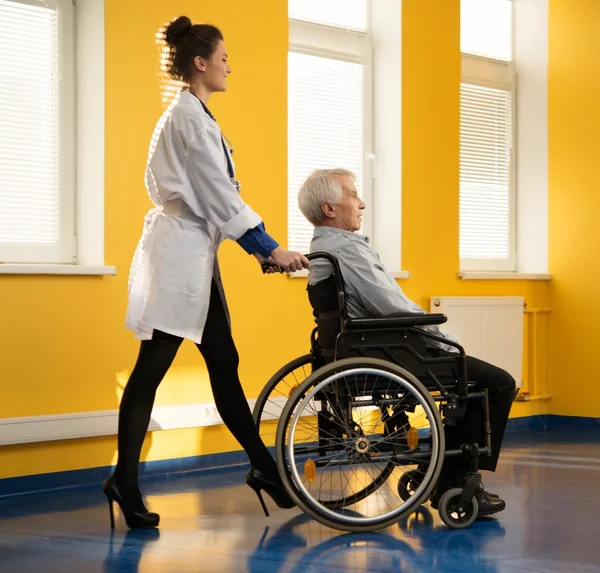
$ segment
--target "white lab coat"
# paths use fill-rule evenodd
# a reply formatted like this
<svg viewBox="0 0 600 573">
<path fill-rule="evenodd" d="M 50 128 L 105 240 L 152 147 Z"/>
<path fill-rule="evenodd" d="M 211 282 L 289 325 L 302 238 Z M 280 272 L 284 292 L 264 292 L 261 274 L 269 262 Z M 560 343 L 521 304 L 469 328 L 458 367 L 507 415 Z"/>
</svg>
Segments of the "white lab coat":
<svg viewBox="0 0 600 573">
<path fill-rule="evenodd" d="M 126 325 L 141 340 L 150 339 L 156 329 L 200 343 L 208 311 L 212 278 L 216 278 L 226 312 L 227 308 L 221 285 L 216 253 L 220 243 L 226 238 L 237 240 L 248 230 L 261 223 L 261 218 L 240 197 L 228 174 L 226 158 L 218 125 L 204 110 L 200 101 L 188 91 L 181 91 L 157 123 L 150 146 L 146 174 L 146 187 L 154 206 L 145 217 L 143 233 L 134 255 L 130 271 Z"/>
</svg>

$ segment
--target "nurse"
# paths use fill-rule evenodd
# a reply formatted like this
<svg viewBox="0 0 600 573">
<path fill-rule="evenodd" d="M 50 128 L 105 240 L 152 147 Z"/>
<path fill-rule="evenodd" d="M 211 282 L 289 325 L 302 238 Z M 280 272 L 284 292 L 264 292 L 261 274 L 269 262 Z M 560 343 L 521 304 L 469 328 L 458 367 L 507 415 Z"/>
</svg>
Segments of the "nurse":
<svg viewBox="0 0 600 573">
<path fill-rule="evenodd" d="M 138 484 L 138 464 L 157 389 L 172 363 L 183 340 L 187 338 L 196 344 L 206 363 L 216 406 L 222 420 L 249 456 L 251 467 L 246 478 L 247 483 L 257 494 L 264 510 L 268 514 L 261 492 L 266 491 L 279 507 L 289 508 L 295 505 L 283 487 L 274 461 L 258 434 L 238 376 L 239 357 L 231 333 L 229 317 L 217 261 L 217 250 L 224 238 L 235 240 L 246 252 L 255 256 L 260 264 L 293 272 L 309 266 L 303 254 L 282 249 L 266 232 L 260 216 L 241 199 L 229 147 L 208 107 L 211 94 L 226 91 L 230 69 L 222 33 L 213 26 L 193 23 L 182 15 L 164 29 L 164 38 L 169 48 L 168 71 L 171 77 L 184 83 L 186 88 L 180 92 L 157 123 L 150 145 L 145 179 L 148 193 L 154 207 L 146 216 L 143 233 L 134 255 L 129 278 L 129 295 L 126 325 L 141 342 L 138 358 L 127 384 L 120 404 L 118 438 L 118 461 L 114 473 L 105 480 L 102 488 L 109 502 L 111 524 L 114 528 L 113 501 L 118 503 L 130 528 L 156 527 L 160 515 L 147 511 Z"/>
</svg>

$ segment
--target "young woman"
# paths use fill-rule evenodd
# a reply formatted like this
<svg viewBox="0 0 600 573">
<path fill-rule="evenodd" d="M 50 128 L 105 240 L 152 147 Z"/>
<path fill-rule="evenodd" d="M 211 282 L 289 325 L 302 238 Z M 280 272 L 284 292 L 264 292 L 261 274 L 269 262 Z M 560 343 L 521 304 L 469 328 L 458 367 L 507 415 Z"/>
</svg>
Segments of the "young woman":
<svg viewBox="0 0 600 573">
<path fill-rule="evenodd" d="M 169 47 L 169 75 L 186 85 L 157 123 L 151 142 L 146 173 L 146 187 L 154 206 L 145 219 L 144 231 L 134 256 L 129 279 L 129 300 L 126 324 L 141 341 L 139 356 L 125 389 L 120 406 L 118 444 L 118 462 L 114 474 L 104 481 L 103 490 L 108 498 L 113 528 L 113 500 L 118 502 L 130 528 L 155 527 L 159 522 L 159 514 L 147 512 L 138 484 L 138 464 L 157 389 L 173 361 L 182 341 L 187 338 L 196 344 L 206 363 L 216 406 L 223 421 L 248 454 L 252 466 L 245 481 L 257 494 L 264 510 L 269 515 L 260 491 L 265 490 L 280 507 L 293 507 L 293 502 L 283 487 L 274 461 L 258 434 L 238 376 L 239 357 L 232 337 L 227 307 L 217 261 L 217 248 L 225 238 L 233 239 L 248 253 L 254 255 L 261 264 L 291 272 L 309 266 L 303 254 L 282 249 L 267 233 L 260 217 L 241 198 L 229 147 L 208 107 L 211 94 L 226 91 L 230 69 L 222 33 L 211 25 L 194 25 L 182 15 L 167 26 L 163 34 Z"/>
</svg>

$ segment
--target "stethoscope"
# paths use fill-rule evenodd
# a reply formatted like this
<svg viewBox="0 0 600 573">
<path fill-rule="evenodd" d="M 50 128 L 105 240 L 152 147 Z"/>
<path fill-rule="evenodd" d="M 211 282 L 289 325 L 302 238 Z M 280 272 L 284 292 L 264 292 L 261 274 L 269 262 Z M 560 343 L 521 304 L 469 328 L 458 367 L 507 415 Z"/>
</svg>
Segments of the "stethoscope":
<svg viewBox="0 0 600 573">
<path fill-rule="evenodd" d="M 236 179 L 231 156 L 234 152 L 234 148 L 229 139 L 221 132 L 221 139 L 227 162 L 228 171 L 230 179 L 239 194 L 241 188 L 240 181 Z M 198 100 L 207 114 L 216 124 L 216 119 L 201 99 L 199 98 L 189 90 Z"/>
<path fill-rule="evenodd" d="M 229 154 L 232 155 L 233 155 L 234 151 L 234 148 L 232 144 L 228 138 L 221 132 L 222 137 L 228 148 Z"/>
</svg>

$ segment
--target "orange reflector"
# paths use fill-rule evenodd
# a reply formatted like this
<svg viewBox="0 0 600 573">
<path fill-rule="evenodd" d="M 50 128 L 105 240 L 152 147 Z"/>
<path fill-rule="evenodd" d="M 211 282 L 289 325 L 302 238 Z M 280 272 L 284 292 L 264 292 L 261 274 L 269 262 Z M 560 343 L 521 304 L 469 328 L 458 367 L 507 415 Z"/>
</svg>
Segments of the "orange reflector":
<svg viewBox="0 0 600 573">
<path fill-rule="evenodd" d="M 305 462 L 304 467 L 305 477 L 308 482 L 312 483 L 316 478 L 316 463 L 311 459 L 309 459 Z"/>
<path fill-rule="evenodd" d="M 298 388 L 299 384 L 296 384 L 292 386 L 289 391 L 288 397 L 291 397 L 293 392 Z"/>
<path fill-rule="evenodd" d="M 407 435 L 407 443 L 410 450 L 414 450 L 418 446 L 419 438 L 417 429 L 415 427 L 411 427 L 408 432 Z"/>
</svg>

